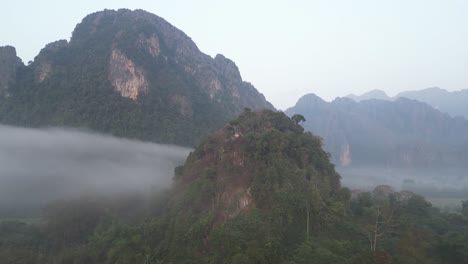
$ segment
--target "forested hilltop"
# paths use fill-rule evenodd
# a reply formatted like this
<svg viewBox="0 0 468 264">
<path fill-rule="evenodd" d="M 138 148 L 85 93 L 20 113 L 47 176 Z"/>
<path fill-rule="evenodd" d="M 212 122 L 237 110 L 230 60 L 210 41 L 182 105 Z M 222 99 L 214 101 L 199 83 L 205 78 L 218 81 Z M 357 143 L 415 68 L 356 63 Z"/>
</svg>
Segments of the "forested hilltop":
<svg viewBox="0 0 468 264">
<path fill-rule="evenodd" d="M 246 109 L 242 114 L 208 137 L 191 152 L 184 165 L 175 170 L 173 187 L 165 193 L 154 193 L 146 197 L 134 196 L 113 198 L 93 197 L 53 203 L 46 208 L 42 219 L 31 224 L 12 220 L 0 222 L 0 263 L 286 263 L 290 264 L 311 263 L 357 263 L 430 263 L 459 264 L 468 262 L 468 202 L 464 203 L 462 213 L 445 214 L 433 207 L 422 197 L 409 192 L 396 192 L 387 186 L 378 186 L 371 192 L 353 192 L 340 186 L 340 178 L 323 149 L 319 138 L 304 130 L 299 124 L 305 119 L 299 114 L 289 118 L 284 114 L 266 110 L 258 112 Z"/>
<path fill-rule="evenodd" d="M 70 41 L 62 40 L 48 44 L 26 67 L 17 56 L 14 47 L 0 47 L 0 123 L 28 127 L 59 126 L 84 128 L 119 136 L 161 143 L 172 143 L 191 147 L 209 132 L 222 126 L 225 121 L 237 115 L 246 107 L 254 109 L 273 109 L 272 105 L 249 83 L 243 81 L 236 64 L 219 53 L 214 59 L 200 51 L 192 40 L 184 33 L 156 15 L 140 10 L 133 11 L 122 9 L 117 11 L 107 10 L 88 15 L 76 26 Z"/>
</svg>

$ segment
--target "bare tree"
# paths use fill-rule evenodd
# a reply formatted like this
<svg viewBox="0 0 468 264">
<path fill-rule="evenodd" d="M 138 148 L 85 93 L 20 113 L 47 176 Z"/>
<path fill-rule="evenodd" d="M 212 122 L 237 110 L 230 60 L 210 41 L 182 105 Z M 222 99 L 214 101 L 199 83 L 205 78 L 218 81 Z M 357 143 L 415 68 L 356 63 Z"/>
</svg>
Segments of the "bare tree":
<svg viewBox="0 0 468 264">
<path fill-rule="evenodd" d="M 368 239 L 370 243 L 370 250 L 375 252 L 377 248 L 377 244 L 380 238 L 386 234 L 393 233 L 398 225 L 398 223 L 394 213 L 395 209 L 393 206 L 388 205 L 384 206 L 376 206 L 375 211 L 373 215 L 373 220 L 372 224 L 368 227 L 367 231 Z"/>
</svg>

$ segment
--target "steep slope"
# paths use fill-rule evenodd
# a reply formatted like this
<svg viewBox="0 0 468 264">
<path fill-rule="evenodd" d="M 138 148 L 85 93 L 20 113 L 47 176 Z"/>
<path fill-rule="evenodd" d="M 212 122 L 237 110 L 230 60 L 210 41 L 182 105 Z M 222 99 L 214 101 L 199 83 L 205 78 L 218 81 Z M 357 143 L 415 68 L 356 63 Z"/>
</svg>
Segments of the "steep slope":
<svg viewBox="0 0 468 264">
<path fill-rule="evenodd" d="M 262 263 L 274 263 L 288 250 L 280 245 L 300 243 L 309 234 L 320 232 L 319 226 L 333 223 L 324 219 L 328 216 L 340 213 L 332 209 L 339 201 L 341 192 L 339 175 L 335 171 L 326 154 L 321 148 L 320 139 L 308 133 L 303 133 L 303 129 L 283 114 L 270 111 L 254 112 L 247 111 L 213 134 L 190 154 L 185 164 L 176 170 L 176 182 L 171 200 L 165 246 L 162 255 L 175 262 L 182 262 L 188 256 L 194 256 L 197 263 L 205 263 L 209 259 L 214 263 L 233 263 L 234 259 L 243 258 L 253 262 L 255 258 L 245 248 L 261 252 L 257 257 L 262 257 Z"/>
<path fill-rule="evenodd" d="M 301 98 L 295 106 L 286 111 L 288 115 L 303 114 L 307 121 L 303 125 L 305 129 L 323 137 L 326 150 L 330 152 L 335 163 L 343 166 L 354 165 L 358 166 L 371 165 L 375 166 L 430 167 L 448 166 L 465 167 L 467 163 L 468 129 L 468 122 L 462 118 L 452 118 L 421 102 L 404 98 L 400 98 L 395 101 L 367 100 L 358 103 L 348 98 L 338 98 L 330 103 L 325 102 L 312 93 Z"/>
<path fill-rule="evenodd" d="M 274 109 L 252 85 L 242 80 L 238 69 L 232 61 L 219 54 L 214 59 L 202 53 L 188 36 L 158 16 L 139 10 L 106 10 L 86 16 L 76 27 L 69 42 L 62 40 L 47 45 L 29 66 L 19 71 L 13 86 L 9 87 L 8 92 L 11 96 L 0 100 L 0 122 L 10 124 L 26 126 L 63 126 L 84 127 L 116 135 L 160 142 L 192 145 L 203 135 L 214 128 L 219 127 L 229 118 L 233 117 L 247 107 L 254 109 Z"/>
</svg>

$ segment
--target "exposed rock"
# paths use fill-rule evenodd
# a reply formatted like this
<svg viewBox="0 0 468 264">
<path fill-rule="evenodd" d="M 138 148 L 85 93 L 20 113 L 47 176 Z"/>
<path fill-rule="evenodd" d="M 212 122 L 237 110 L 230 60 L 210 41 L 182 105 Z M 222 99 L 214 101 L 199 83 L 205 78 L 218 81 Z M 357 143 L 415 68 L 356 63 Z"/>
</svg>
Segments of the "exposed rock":
<svg viewBox="0 0 468 264">
<path fill-rule="evenodd" d="M 351 164 L 351 160 L 350 149 L 349 144 L 344 144 L 342 147 L 340 158 L 340 165 L 343 166 L 347 166 Z"/>
<path fill-rule="evenodd" d="M 36 68 L 35 77 L 38 82 L 42 82 L 43 81 L 50 75 L 52 71 L 52 67 L 50 63 L 44 62 L 43 62 Z"/>
<path fill-rule="evenodd" d="M 136 100 L 139 94 L 147 92 L 148 86 L 147 82 L 141 69 L 134 64 L 134 62 L 127 58 L 121 51 L 117 49 L 113 49 L 110 61 L 110 65 L 109 78 L 117 91 L 124 97 L 127 97 Z"/>
<path fill-rule="evenodd" d="M 212 79 L 211 81 L 210 79 L 209 91 L 210 99 L 214 99 L 216 95 L 222 88 L 220 81 L 217 79 Z"/>
</svg>

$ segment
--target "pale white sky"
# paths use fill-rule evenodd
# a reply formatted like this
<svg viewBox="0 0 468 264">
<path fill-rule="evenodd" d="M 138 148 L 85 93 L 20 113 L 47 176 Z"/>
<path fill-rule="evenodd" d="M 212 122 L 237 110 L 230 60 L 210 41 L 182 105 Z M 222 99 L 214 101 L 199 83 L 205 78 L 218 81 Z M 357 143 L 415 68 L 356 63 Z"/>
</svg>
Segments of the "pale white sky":
<svg viewBox="0 0 468 264">
<path fill-rule="evenodd" d="M 4 2 L 0 11 L 0 46 L 13 45 L 25 63 L 33 58 L 45 44 L 60 39 L 69 39 L 74 28 L 87 14 L 101 10 L 122 8 L 143 9 L 161 16 L 191 37 L 202 51 L 212 56 L 221 53 L 236 62 L 245 81 L 249 81 L 279 109 L 284 109 L 295 104 L 298 98 L 307 93 L 313 92 L 327 100 L 353 93 L 359 94 L 372 89 L 381 89 L 392 95 L 404 90 L 413 90 L 436 86 L 450 90 L 468 89 L 468 1 L 462 0 L 293 0 L 286 1 L 264 0 L 240 0 L 234 1 L 202 0 L 192 1 L 184 0 L 83 0 L 77 1 L 41 0 L 17 0 Z"/>
</svg>

